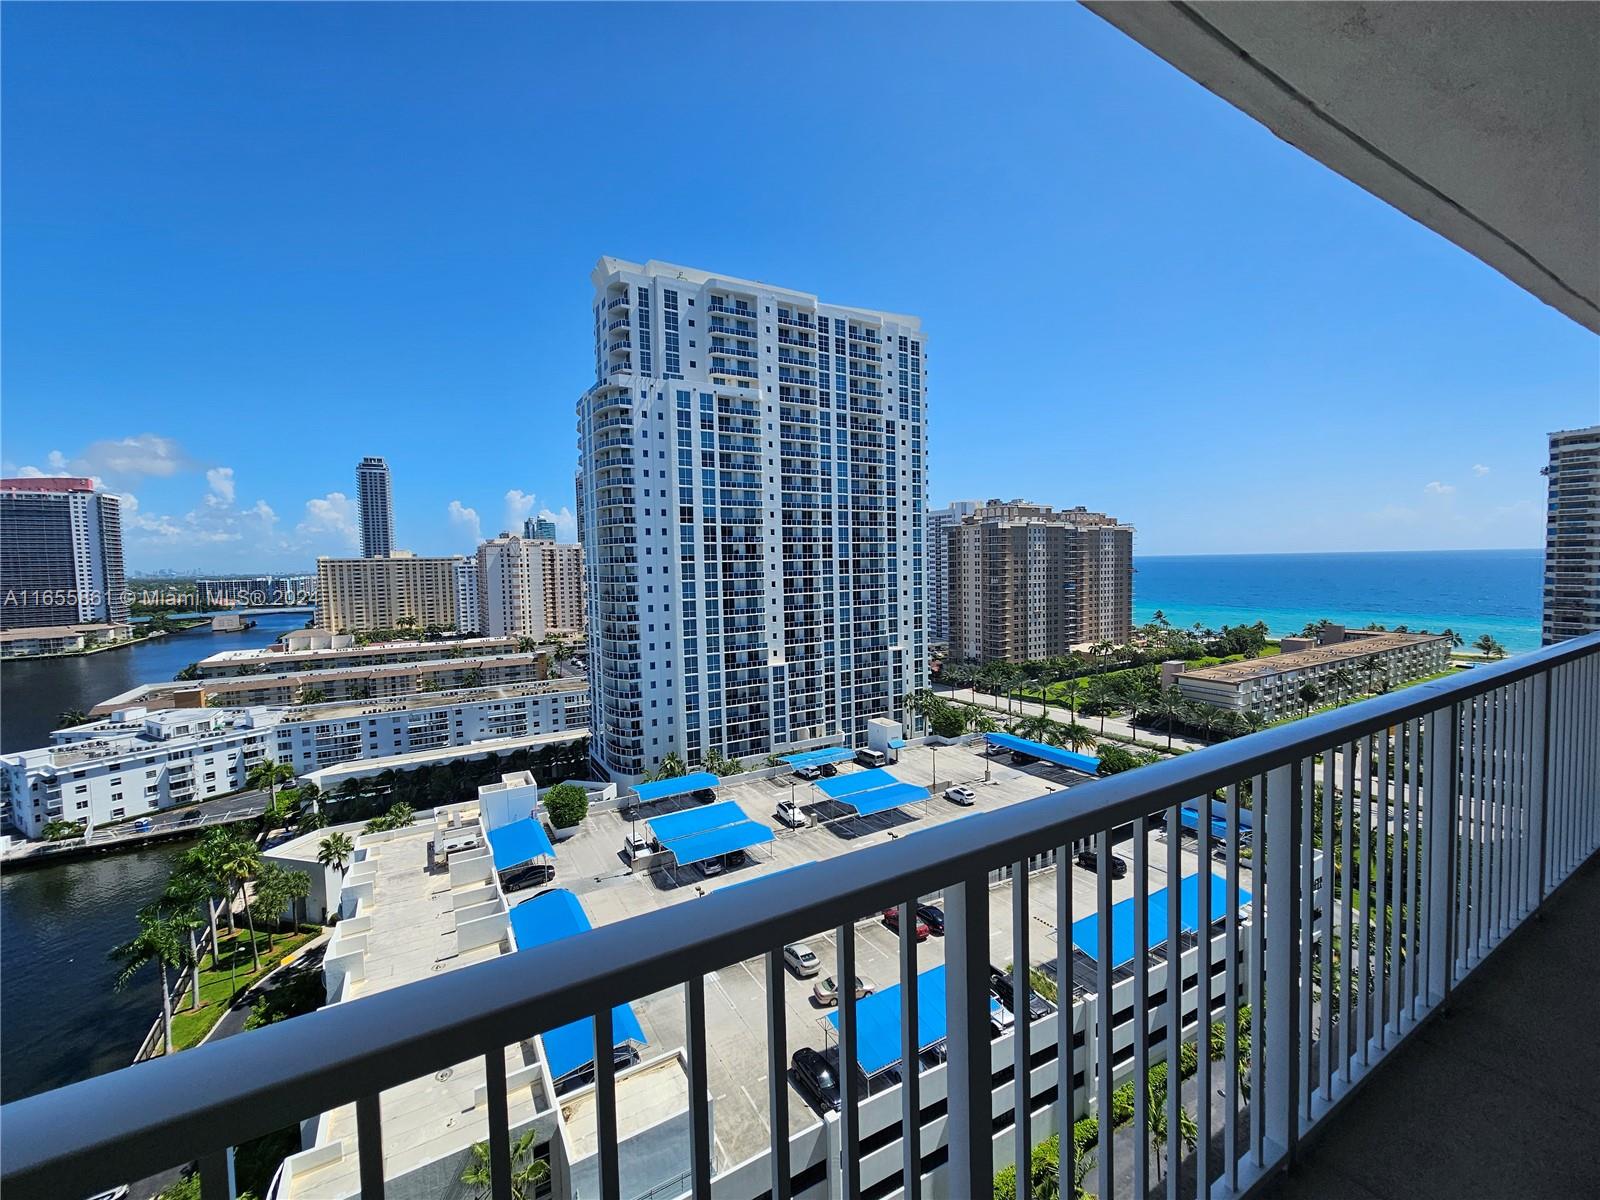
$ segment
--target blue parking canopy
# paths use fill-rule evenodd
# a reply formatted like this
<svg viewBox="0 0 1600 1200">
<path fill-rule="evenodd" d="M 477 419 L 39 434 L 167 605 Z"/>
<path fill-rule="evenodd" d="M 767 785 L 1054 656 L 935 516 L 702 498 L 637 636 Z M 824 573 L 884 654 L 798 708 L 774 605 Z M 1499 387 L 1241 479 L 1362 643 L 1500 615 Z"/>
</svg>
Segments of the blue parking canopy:
<svg viewBox="0 0 1600 1200">
<path fill-rule="evenodd" d="M 496 871 L 507 871 L 540 857 L 555 857 L 554 848 L 541 823 L 533 818 L 526 818 L 487 832 Z"/>
<path fill-rule="evenodd" d="M 550 889 L 511 909 L 510 917 L 516 950 L 522 952 L 588 931 L 592 926 L 576 896 L 566 889 Z M 545 1060 L 553 1080 L 559 1080 L 589 1065 L 594 1060 L 594 1024 L 592 1016 L 541 1034 Z M 647 1045 L 648 1041 L 631 1006 L 624 1004 L 613 1008 L 614 1045 Z"/>
<path fill-rule="evenodd" d="M 1134 927 L 1134 900 L 1130 898 L 1114 905 L 1111 912 L 1112 932 L 1112 966 L 1120 966 L 1136 957 Z M 1145 951 L 1167 940 L 1171 918 L 1169 888 L 1151 893 L 1148 898 L 1149 939 Z M 1180 884 L 1181 930 L 1198 931 L 1199 894 L 1197 873 L 1184 878 Z M 1074 945 L 1089 958 L 1097 960 L 1099 952 L 1099 915 L 1093 914 L 1074 923 L 1072 933 Z M 1226 915 L 1229 910 L 1226 880 L 1213 872 L 1209 924 Z M 1237 908 L 1250 902 L 1251 894 L 1240 887 Z"/>
<path fill-rule="evenodd" d="M 649 803 L 692 793 L 696 791 L 716 788 L 721 780 L 714 774 L 707 772 L 696 772 L 679 777 L 634 785 L 634 791 L 639 803 Z"/>
<path fill-rule="evenodd" d="M 857 1034 L 857 1062 L 864 1075 L 872 1076 L 900 1061 L 902 1048 L 901 987 L 896 984 L 856 1002 Z M 917 1048 L 919 1054 L 944 1039 L 947 1028 L 946 999 L 946 967 L 941 965 L 920 973 L 917 978 Z M 839 1014 L 836 1010 L 827 1015 L 836 1031 L 839 1024 Z M 991 1013 L 998 1008 L 998 1001 L 990 997 Z"/>
<path fill-rule="evenodd" d="M 771 828 L 754 821 L 744 820 L 736 823 L 662 842 L 664 849 L 672 853 L 678 866 L 684 866 L 704 861 L 773 841 L 774 837 Z"/>
<path fill-rule="evenodd" d="M 749 820 L 747 816 L 735 801 L 723 801 L 703 807 L 687 809 L 647 819 L 645 823 L 656 839 L 664 844 L 676 839 Z"/>
<path fill-rule="evenodd" d="M 1031 755 L 1040 760 L 1067 767 L 1090 775 L 1098 773 L 1100 762 L 1098 758 L 1081 754 L 1045 743 L 1033 741 L 1002 732 L 992 732 L 984 735 L 991 746 Z"/>
<path fill-rule="evenodd" d="M 847 747 L 832 747 L 782 756 L 782 761 L 795 768 L 812 767 L 849 761 L 855 757 L 855 751 Z"/>
<path fill-rule="evenodd" d="M 594 1059 L 594 1019 L 586 1017 L 541 1035 L 545 1058 L 553 1083 L 590 1065 Z M 641 1047 L 649 1044 L 637 1017 L 630 1005 L 617 1005 L 612 1011 L 613 1040 L 616 1047 L 632 1044 Z"/>
<path fill-rule="evenodd" d="M 906 743 L 903 738 L 891 738 L 888 743 L 889 747 L 893 749 L 901 749 L 905 748 Z"/>
<path fill-rule="evenodd" d="M 1186 805 L 1180 809 L 1180 820 L 1183 827 L 1199 832 L 1200 814 L 1194 809 Z M 1227 837 L 1228 827 L 1225 819 L 1213 815 L 1209 820 L 1210 836 L 1218 841 L 1225 841 Z"/>
<path fill-rule="evenodd" d="M 815 785 L 831 799 L 840 800 L 851 794 L 889 786 L 900 781 L 884 768 L 874 768 L 819 781 Z"/>
<path fill-rule="evenodd" d="M 858 816 L 865 816 L 910 804 L 927 800 L 930 796 L 928 789 L 914 784 L 897 781 L 890 785 L 850 794 L 839 798 L 838 802 L 854 809 Z"/>
</svg>

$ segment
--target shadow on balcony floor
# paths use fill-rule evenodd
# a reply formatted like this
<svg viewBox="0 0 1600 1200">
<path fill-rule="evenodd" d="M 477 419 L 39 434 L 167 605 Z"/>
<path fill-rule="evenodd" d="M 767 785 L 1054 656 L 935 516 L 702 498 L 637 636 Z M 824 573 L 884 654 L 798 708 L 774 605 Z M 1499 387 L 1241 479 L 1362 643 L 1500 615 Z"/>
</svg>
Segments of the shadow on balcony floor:
<svg viewBox="0 0 1600 1200">
<path fill-rule="evenodd" d="M 1302 1165 L 1265 1194 L 1275 1200 L 1455 1200 L 1460 1197 L 1554 1200 L 1600 1197 L 1600 1163 L 1595 1154 L 1600 1104 L 1594 1081 L 1600 1078 L 1600 858 L 1593 858 L 1548 903 L 1542 920 L 1528 923 L 1507 941 L 1456 994 L 1450 1012 L 1428 1024 L 1334 1121 Z"/>
</svg>

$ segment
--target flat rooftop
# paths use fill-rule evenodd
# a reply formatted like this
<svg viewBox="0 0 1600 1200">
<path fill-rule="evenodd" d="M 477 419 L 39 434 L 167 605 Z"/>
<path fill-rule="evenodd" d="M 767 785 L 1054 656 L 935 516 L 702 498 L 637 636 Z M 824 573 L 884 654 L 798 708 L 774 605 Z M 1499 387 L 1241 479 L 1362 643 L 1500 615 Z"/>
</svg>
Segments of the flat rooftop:
<svg viewBox="0 0 1600 1200">
<path fill-rule="evenodd" d="M 365 778 L 380 774 L 387 770 L 411 770 L 426 765 L 473 759 L 578 740 L 590 736 L 588 727 L 578 727 L 573 729 L 518 737 L 481 741 L 459 746 L 449 746 L 373 758 L 357 759 L 308 772 L 300 778 L 316 783 L 321 792 L 328 792 L 345 780 Z"/>
<path fill-rule="evenodd" d="M 483 637 L 441 641 L 390 641 L 338 648 L 310 648 L 298 650 L 284 650 L 277 645 L 257 648 L 222 651 L 200 660 L 199 666 L 215 666 L 280 661 L 302 658 L 310 659 L 345 656 L 378 656 L 390 653 L 435 650 L 444 658 L 451 649 L 483 650 L 516 645 L 519 639 L 512 637 Z"/>
<path fill-rule="evenodd" d="M 298 707 L 292 711 L 308 719 L 329 720 L 442 707 L 464 702 L 476 703 L 564 692 L 587 692 L 587 681 L 581 678 L 567 677 L 554 677 L 549 679 L 484 687 L 420 693 L 372 700 L 332 702 Z"/>
<path fill-rule="evenodd" d="M 1448 641 L 1445 635 L 1386 632 L 1369 636 L 1352 637 L 1338 643 L 1272 656 L 1219 665 L 1177 673 L 1179 678 L 1233 682 L 1262 678 L 1335 662 L 1357 660 L 1373 655 L 1433 642 Z"/>
</svg>

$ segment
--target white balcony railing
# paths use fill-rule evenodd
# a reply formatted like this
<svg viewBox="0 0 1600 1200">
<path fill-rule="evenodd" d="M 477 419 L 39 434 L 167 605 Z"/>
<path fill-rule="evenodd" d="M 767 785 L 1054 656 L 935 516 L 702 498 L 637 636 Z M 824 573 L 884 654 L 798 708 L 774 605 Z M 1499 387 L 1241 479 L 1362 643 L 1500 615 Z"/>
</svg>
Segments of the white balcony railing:
<svg viewBox="0 0 1600 1200">
<path fill-rule="evenodd" d="M 1036 799 L 931 825 L 883 844 L 677 903 L 539 948 L 459 969 L 5 1106 L 0 1175 L 7 1199 L 73 1197 L 197 1161 L 206 1198 L 227 1196 L 231 1146 L 353 1103 L 361 1196 L 422 1193 L 386 1180 L 381 1093 L 480 1059 L 486 1082 L 478 1136 L 489 1142 L 495 1197 L 512 1195 L 505 1047 L 576 1020 L 593 1017 L 598 1048 L 592 1092 L 597 1183 L 580 1194 L 621 1200 L 617 1069 L 612 1058 L 613 1006 L 681 988 L 688 1152 L 685 1176 L 661 1181 L 661 1197 L 987 1196 L 996 1167 L 1027 1161 L 1029 1147 L 1092 1111 L 1103 1118 L 1089 1188 L 1106 1200 L 1118 1194 L 1122 1160 L 1140 1197 L 1151 1183 L 1153 1124 L 1143 1080 L 1175 1045 L 1195 1043 L 1200 1136 L 1192 1152 L 1175 1136 L 1165 1143 L 1167 1175 L 1204 1181 L 1201 1195 L 1242 1196 L 1296 1159 L 1298 1142 L 1327 1120 L 1600 843 L 1600 634 Z M 898 906 L 902 1063 L 918 1063 L 916 901 L 941 893 L 945 910 L 946 1060 L 858 1097 L 856 1002 L 846 987 L 839 1010 L 840 1112 L 791 1139 L 784 945 L 832 930 L 836 979 L 857 974 L 857 920 Z M 766 1149 L 714 1173 L 706 1008 L 708 975 L 751 960 L 766 1003 L 743 1014 L 765 1046 L 736 1068 L 766 1079 Z M 1151 867 L 1180 875 L 1185 801 L 1221 797 L 1196 883 L 1200 912 L 1212 913 L 1212 858 L 1227 898 L 1216 921 L 1151 942 Z M 1059 981 L 1060 1006 L 997 1037 L 991 1031 L 991 902 L 1009 891 L 1011 995 L 1028 995 L 1030 964 L 1040 964 Z M 1134 946 L 1150 951 L 1115 962 L 1112 873 L 1075 866 L 1069 849 L 1089 842 L 1103 865 L 1130 838 Z M 1036 958 L 1028 892 L 1044 883 L 1053 874 L 1054 948 Z M 1075 877 L 1094 880 L 1094 953 L 1074 949 L 1072 937 Z M 1132 1121 L 1112 1133 L 1113 1089 L 1132 1080 Z M 1237 1060 L 1246 1004 L 1251 1025 L 1249 1064 Z M 1211 1059 L 1211 1023 L 1225 1026 L 1224 1054 Z M 1178 1088 L 1171 1087 L 1165 1127 L 1178 1129 Z M 1070 1137 L 1060 1175 L 1072 1179 Z"/>
</svg>

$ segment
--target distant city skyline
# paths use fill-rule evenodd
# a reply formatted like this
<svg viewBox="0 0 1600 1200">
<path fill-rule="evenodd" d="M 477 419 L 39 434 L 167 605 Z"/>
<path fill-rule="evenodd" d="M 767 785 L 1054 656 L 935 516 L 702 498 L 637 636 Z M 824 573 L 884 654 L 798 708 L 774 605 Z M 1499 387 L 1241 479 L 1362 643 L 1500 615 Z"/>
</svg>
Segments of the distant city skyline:
<svg viewBox="0 0 1600 1200">
<path fill-rule="evenodd" d="M 585 273 L 599 255 L 666 257 L 922 316 L 935 351 L 930 366 L 929 506 L 994 495 L 1110 510 L 1138 528 L 1141 554 L 1538 547 L 1543 540 L 1545 436 L 1600 417 L 1600 349 L 1592 336 L 1454 246 L 1312 161 L 1076 6 L 926 7 L 909 25 L 900 9 L 816 7 L 587 9 L 573 6 L 371 7 L 356 24 L 329 6 L 30 6 L 8 7 L 0 99 L 5 105 L 4 474 L 91 475 L 122 498 L 127 556 L 140 570 L 280 571 L 360 550 L 353 458 L 381 452 L 395 473 L 397 546 L 423 554 L 470 553 L 481 539 L 543 515 L 573 541 L 573 400 L 593 372 Z M 706 204 L 702 165 L 662 144 L 641 145 L 635 168 L 655 181 L 649 205 L 633 206 L 551 181 L 595 178 L 609 169 L 636 95 L 674 89 L 682 60 L 755 39 L 776 71 L 814 79 L 805 119 L 840 126 L 868 111 L 918 114 L 883 131 L 890 170 L 862 173 L 846 196 L 824 174 L 795 174 L 791 146 L 753 145 L 740 187 L 783 195 L 782 209 Z M 601 43 L 634 65 L 629 89 L 593 89 L 588 48 Z M 986 187 L 938 186 L 952 158 Z"/>
</svg>

